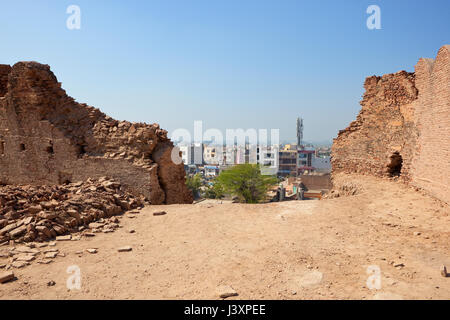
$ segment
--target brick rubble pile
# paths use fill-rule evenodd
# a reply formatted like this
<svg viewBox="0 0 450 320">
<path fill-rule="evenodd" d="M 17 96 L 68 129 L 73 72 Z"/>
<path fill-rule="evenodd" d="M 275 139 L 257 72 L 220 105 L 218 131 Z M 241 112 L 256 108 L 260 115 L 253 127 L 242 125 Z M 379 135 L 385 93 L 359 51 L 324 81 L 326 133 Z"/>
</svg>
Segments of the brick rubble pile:
<svg viewBox="0 0 450 320">
<path fill-rule="evenodd" d="M 45 186 L 0 186 L 0 244 L 14 240 L 14 242 L 40 242 L 63 236 L 70 239 L 72 233 L 77 233 L 81 236 L 89 236 L 91 232 L 111 232 L 118 227 L 118 221 L 114 216 L 133 209 L 143 206 L 144 202 L 143 197 L 137 197 L 124 190 L 119 182 L 103 177 L 97 180 L 89 179 L 83 182 L 72 183 L 63 185 Z"/>
</svg>

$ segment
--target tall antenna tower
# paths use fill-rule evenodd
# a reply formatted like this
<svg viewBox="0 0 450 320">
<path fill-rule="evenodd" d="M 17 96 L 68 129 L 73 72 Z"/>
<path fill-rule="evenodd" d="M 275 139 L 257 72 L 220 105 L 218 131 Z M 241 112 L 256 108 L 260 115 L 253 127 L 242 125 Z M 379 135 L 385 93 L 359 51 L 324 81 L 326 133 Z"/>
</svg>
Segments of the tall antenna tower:
<svg viewBox="0 0 450 320">
<path fill-rule="evenodd" d="M 300 149 L 302 148 L 303 138 L 303 119 L 299 117 L 297 119 L 297 148 Z"/>
</svg>

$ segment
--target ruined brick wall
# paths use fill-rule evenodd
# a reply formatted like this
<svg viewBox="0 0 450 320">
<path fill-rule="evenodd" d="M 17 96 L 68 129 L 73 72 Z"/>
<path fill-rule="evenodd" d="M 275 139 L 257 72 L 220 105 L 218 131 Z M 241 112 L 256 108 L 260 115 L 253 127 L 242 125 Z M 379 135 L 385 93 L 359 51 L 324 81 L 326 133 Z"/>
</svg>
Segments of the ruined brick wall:
<svg viewBox="0 0 450 320">
<path fill-rule="evenodd" d="M 418 138 L 416 158 L 413 164 L 412 173 L 412 178 L 413 184 L 428 191 L 438 198 L 450 203 L 450 45 L 446 45 L 440 49 L 435 60 L 429 59 L 421 59 L 417 65 L 415 71 L 417 79 L 416 84 L 420 94 L 414 104 L 416 121 L 420 134 Z"/>
<path fill-rule="evenodd" d="M 301 182 L 307 189 L 308 190 L 330 190 L 332 187 L 331 181 L 330 174 L 325 174 L 323 175 L 303 175 L 299 178 L 301 178 Z"/>
<path fill-rule="evenodd" d="M 414 122 L 414 112 L 411 104 L 417 97 L 417 90 L 415 86 L 415 78 L 414 74 L 403 71 L 395 74 L 390 74 L 379 77 L 373 76 L 366 79 L 364 86 L 366 91 L 361 102 L 362 108 L 356 120 L 346 129 L 341 131 L 333 143 L 332 152 L 332 164 L 333 172 L 360 173 L 368 173 L 378 176 L 388 175 L 388 166 L 391 157 L 396 151 L 403 157 L 402 177 L 408 178 L 415 146 L 417 134 Z"/>
<path fill-rule="evenodd" d="M 0 63 L 0 97 L 2 97 L 6 94 L 7 90 L 7 88 L 8 76 L 11 70 L 11 67 L 8 65 L 1 65 Z"/>
<path fill-rule="evenodd" d="M 158 124 L 133 123 L 115 120 L 107 116 L 95 108 L 77 102 L 67 95 L 48 66 L 33 62 L 19 62 L 13 66 L 8 75 L 7 92 L 0 99 L 0 182 L 4 184 L 50 184 L 81 181 L 90 178 L 110 177 L 120 181 L 123 186 L 136 194 L 143 194 L 154 204 L 188 203 L 192 202 L 191 194 L 184 184 L 184 164 L 175 165 L 169 157 L 159 155 L 172 153 L 173 144 L 167 137 L 167 132 L 159 128 Z"/>
<path fill-rule="evenodd" d="M 436 59 L 421 59 L 416 67 L 415 73 L 400 72 L 379 77 L 373 76 L 366 79 L 364 86 L 366 91 L 361 102 L 362 108 L 355 121 L 347 128 L 339 132 L 338 136 L 334 141 L 332 149 L 332 174 L 343 172 L 369 174 L 382 177 L 400 174 L 400 180 L 422 188 L 443 201 L 450 202 L 449 188 L 450 184 L 450 134 L 450 114 L 449 45 L 441 48 Z M 401 162 L 401 172 L 393 170 Z"/>
</svg>

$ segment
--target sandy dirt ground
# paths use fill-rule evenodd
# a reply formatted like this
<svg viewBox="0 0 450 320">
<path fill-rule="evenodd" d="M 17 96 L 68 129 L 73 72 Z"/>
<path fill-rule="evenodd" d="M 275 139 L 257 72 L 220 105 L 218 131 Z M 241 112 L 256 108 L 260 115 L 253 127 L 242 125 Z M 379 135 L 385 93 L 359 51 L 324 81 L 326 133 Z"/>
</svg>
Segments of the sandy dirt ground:
<svg viewBox="0 0 450 320">
<path fill-rule="evenodd" d="M 450 208 L 439 202 L 397 182 L 354 176 L 362 190 L 358 195 L 333 199 L 249 205 L 208 200 L 192 205 L 147 206 L 138 214 L 126 214 L 120 217 L 122 227 L 118 231 L 76 241 L 58 242 L 56 246 L 66 257 L 57 257 L 51 264 L 41 265 L 36 263 L 21 269 L 14 269 L 17 280 L 0 285 L 0 299 L 218 299 L 217 288 L 222 285 L 230 285 L 240 295 L 229 299 L 450 299 L 450 278 L 441 277 L 440 265 L 450 266 Z M 68 290 L 66 283 L 68 278 L 67 267 L 77 265 L 81 273 L 81 289 Z M 118 247 L 131 246 L 132 252 L 117 252 Z M 369 270 L 379 271 L 379 284 Z M 163 216 L 153 216 L 153 212 L 162 210 L 168 213 Z M 98 248 L 96 255 L 85 251 L 89 248 Z M 0 258 L 0 263 L 5 263 L 7 258 Z M 47 286 L 49 281 L 54 281 L 54 286 Z"/>
</svg>

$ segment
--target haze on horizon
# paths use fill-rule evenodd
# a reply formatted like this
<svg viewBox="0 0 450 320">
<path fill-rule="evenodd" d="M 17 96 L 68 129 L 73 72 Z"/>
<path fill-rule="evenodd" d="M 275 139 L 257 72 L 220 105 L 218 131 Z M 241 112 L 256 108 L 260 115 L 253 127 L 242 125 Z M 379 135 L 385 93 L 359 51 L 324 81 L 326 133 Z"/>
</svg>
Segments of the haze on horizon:
<svg viewBox="0 0 450 320">
<path fill-rule="evenodd" d="M 49 65 L 68 94 L 80 102 L 87 103 L 118 119 L 159 124 L 170 132 L 180 127 L 193 131 L 194 120 L 202 120 L 205 128 L 231 128 L 280 129 L 280 141 L 295 141 L 295 122 L 298 115 L 304 118 L 306 142 L 329 142 L 357 116 L 365 77 L 406 70 L 411 72 L 419 57 L 434 57 L 441 46 L 450 43 L 450 2 L 445 0 L 423 1 L 298 1 L 294 0 L 276 1 L 132 1 L 44 1 L 18 0 L 1 2 L 0 21 L 2 44 L 0 63 L 7 64 L 32 60 Z M 67 7 L 74 4 L 81 8 L 81 30 L 70 30 L 66 27 Z M 369 30 L 366 25 L 368 5 L 377 4 L 381 10 L 381 30 Z"/>
</svg>

